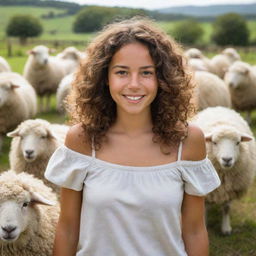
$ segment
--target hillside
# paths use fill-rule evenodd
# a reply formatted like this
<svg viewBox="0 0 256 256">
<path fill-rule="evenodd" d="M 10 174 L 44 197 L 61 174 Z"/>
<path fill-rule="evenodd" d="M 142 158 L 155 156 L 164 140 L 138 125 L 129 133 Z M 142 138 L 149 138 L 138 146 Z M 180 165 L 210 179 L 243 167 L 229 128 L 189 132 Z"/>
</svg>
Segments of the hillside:
<svg viewBox="0 0 256 256">
<path fill-rule="evenodd" d="M 254 4 L 233 5 L 219 5 L 199 6 L 189 6 L 175 7 L 160 9 L 156 10 L 162 13 L 174 14 L 178 14 L 201 17 L 202 16 L 217 16 L 226 13 L 233 12 L 238 13 L 242 15 L 255 15 L 256 13 L 256 3 Z"/>
</svg>

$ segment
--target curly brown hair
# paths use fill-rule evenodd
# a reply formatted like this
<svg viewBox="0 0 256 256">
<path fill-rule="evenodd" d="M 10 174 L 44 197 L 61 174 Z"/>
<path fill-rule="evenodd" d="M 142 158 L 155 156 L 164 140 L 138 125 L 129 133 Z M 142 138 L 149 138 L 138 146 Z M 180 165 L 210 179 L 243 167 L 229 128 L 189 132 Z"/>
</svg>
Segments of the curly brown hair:
<svg viewBox="0 0 256 256">
<path fill-rule="evenodd" d="M 68 99 L 69 108 L 73 123 L 81 123 L 87 138 L 91 141 L 94 137 L 94 145 L 97 151 L 101 146 L 102 142 L 109 128 L 116 121 L 116 104 L 111 97 L 107 84 L 108 76 L 108 67 L 114 54 L 122 47 L 130 43 L 139 42 L 146 45 L 155 64 L 157 78 L 159 87 L 156 97 L 151 105 L 151 111 L 153 126 L 152 130 L 154 134 L 153 141 L 158 143 L 163 146 L 170 146 L 178 143 L 187 134 L 188 118 L 194 113 L 195 109 L 191 101 L 192 97 L 193 85 L 190 74 L 187 70 L 180 46 L 163 31 L 155 26 L 154 22 L 148 19 L 139 17 L 129 19 L 114 23 L 106 26 L 90 44 L 86 49 L 87 56 L 82 62 L 72 85 L 71 93 Z"/>
</svg>

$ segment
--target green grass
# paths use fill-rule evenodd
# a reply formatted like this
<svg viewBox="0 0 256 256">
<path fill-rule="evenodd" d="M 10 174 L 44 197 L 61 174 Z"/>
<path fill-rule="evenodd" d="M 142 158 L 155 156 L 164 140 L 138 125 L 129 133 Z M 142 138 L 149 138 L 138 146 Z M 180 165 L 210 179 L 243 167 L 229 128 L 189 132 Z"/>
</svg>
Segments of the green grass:
<svg viewBox="0 0 256 256">
<path fill-rule="evenodd" d="M 255 244 L 256 238 L 256 181 L 246 196 L 241 200 L 234 202 L 232 207 L 231 222 L 232 220 L 233 234 L 230 236 L 221 236 L 220 231 L 221 212 L 219 208 L 215 206 L 210 209 L 208 216 L 208 230 L 209 232 L 211 256 L 256 256 L 256 248 Z M 21 13 L 26 14 L 32 14 L 38 17 L 51 11 L 58 13 L 64 11 L 59 9 L 49 8 L 19 7 L 1 7 L 0 10 L 0 55 L 5 57 L 10 64 L 13 71 L 17 72 L 22 74 L 27 57 L 26 52 L 34 46 L 38 44 L 38 39 L 43 40 L 47 40 L 46 45 L 56 49 L 56 53 L 68 46 L 71 41 L 82 41 L 77 46 L 80 50 L 84 49 L 87 42 L 93 38 L 94 34 L 76 34 L 72 33 L 72 24 L 74 20 L 74 16 L 69 16 L 62 18 L 43 20 L 44 32 L 40 38 L 29 40 L 29 44 L 25 46 L 21 46 L 15 43 L 12 46 L 13 57 L 7 57 L 7 45 L 6 41 L 1 40 L 4 36 L 4 29 L 8 20 L 12 15 Z M 53 99 L 50 113 L 39 114 L 35 117 L 45 119 L 53 123 L 64 123 L 66 120 L 65 116 L 58 114 L 55 109 L 55 96 Z M 8 156 L 11 139 L 6 137 L 4 140 L 3 151 L 0 155 L 0 172 L 9 169 Z M 256 58 L 255 49 L 251 48 L 238 48 L 243 61 L 256 65 Z M 202 26 L 205 32 L 202 40 L 202 44 L 208 43 L 212 29 L 211 23 L 204 22 Z M 203 52 L 206 56 L 211 57 L 220 52 L 222 50 L 214 47 L 214 50 L 207 48 Z M 251 38 L 256 38 L 256 20 L 248 22 L 251 33 Z M 158 24 L 165 30 L 169 30 L 174 26 L 175 22 L 162 22 Z M 251 127 L 256 136 L 256 111 L 254 111 Z M 58 45 L 58 40 L 65 40 L 67 41 Z M 55 31 L 55 36 L 51 33 Z"/>
</svg>

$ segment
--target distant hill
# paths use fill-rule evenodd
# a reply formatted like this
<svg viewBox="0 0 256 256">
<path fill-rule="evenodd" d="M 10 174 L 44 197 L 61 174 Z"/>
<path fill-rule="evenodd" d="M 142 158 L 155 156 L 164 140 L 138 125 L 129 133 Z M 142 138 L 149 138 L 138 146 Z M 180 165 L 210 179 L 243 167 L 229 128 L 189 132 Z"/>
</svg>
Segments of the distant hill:
<svg viewBox="0 0 256 256">
<path fill-rule="evenodd" d="M 217 16 L 226 13 L 233 12 L 238 13 L 242 15 L 255 15 L 256 13 L 256 2 L 255 4 L 251 4 L 233 5 L 219 5 L 199 6 L 191 6 L 173 7 L 161 9 L 156 10 L 161 13 L 170 14 L 179 14 L 191 16 L 198 16 L 196 17 L 205 16 Z"/>
</svg>

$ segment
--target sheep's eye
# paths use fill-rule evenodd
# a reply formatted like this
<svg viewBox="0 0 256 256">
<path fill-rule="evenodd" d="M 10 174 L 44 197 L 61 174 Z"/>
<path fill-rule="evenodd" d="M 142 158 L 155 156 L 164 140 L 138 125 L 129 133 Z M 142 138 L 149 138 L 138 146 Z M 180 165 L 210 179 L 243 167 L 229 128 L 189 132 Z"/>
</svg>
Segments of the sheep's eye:
<svg viewBox="0 0 256 256">
<path fill-rule="evenodd" d="M 45 135 L 41 136 L 41 139 L 46 139 L 47 137 L 48 136 Z"/>
<path fill-rule="evenodd" d="M 240 141 L 239 141 L 235 144 L 238 145 L 240 144 Z"/>
<path fill-rule="evenodd" d="M 24 202 L 22 206 L 23 208 L 28 207 L 29 203 L 30 202 Z"/>
<path fill-rule="evenodd" d="M 213 142 L 214 145 L 217 145 L 217 142 Z"/>
</svg>

